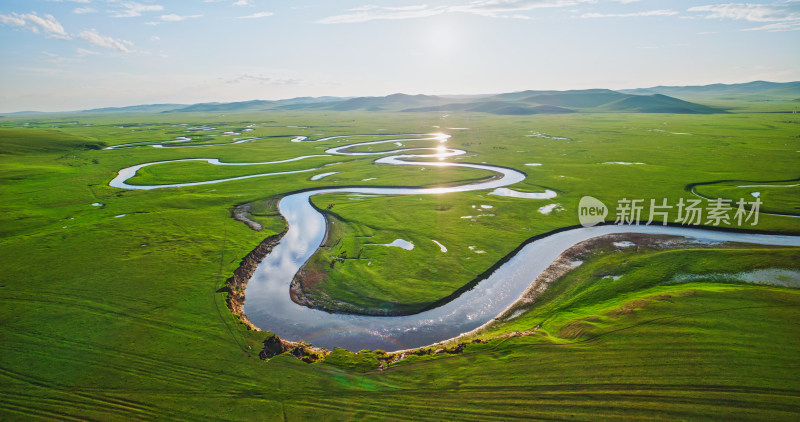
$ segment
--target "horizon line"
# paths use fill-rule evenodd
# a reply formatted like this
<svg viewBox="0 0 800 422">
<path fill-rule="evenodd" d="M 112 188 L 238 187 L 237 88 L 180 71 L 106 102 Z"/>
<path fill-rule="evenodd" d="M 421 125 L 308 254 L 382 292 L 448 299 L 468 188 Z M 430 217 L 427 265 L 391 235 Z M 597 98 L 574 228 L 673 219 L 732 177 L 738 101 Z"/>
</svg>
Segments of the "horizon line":
<svg viewBox="0 0 800 422">
<path fill-rule="evenodd" d="M 8 117 L 2 115 L 15 114 L 21 115 L 28 114 L 50 114 L 84 112 L 95 110 L 136 107 L 141 106 L 171 105 L 190 106 L 204 104 L 230 104 L 260 101 L 271 102 L 288 101 L 303 98 L 333 98 L 345 100 L 356 98 L 380 98 L 395 95 L 443 97 L 478 97 L 530 91 L 553 91 L 557 92 L 580 91 L 602 90 L 619 91 L 640 90 L 659 88 L 696 88 L 720 85 L 726 86 L 739 85 L 745 85 L 759 82 L 781 84 L 800 83 L 800 80 L 778 81 L 769 81 L 760 79 L 743 82 L 733 82 L 729 83 L 719 82 L 707 84 L 675 85 L 654 85 L 645 87 L 625 88 L 618 88 L 614 89 L 608 88 L 560 89 L 525 89 L 512 91 L 472 94 L 427 94 L 421 93 L 409 94 L 402 92 L 394 92 L 383 95 L 365 95 L 345 96 L 327 95 L 311 96 L 305 95 L 274 99 L 246 99 L 230 101 L 205 101 L 189 103 L 171 102 L 167 101 L 161 102 L 137 103 L 136 104 L 103 106 L 78 109 L 50 111 L 30 110 L 0 111 L 0 117 Z"/>
</svg>

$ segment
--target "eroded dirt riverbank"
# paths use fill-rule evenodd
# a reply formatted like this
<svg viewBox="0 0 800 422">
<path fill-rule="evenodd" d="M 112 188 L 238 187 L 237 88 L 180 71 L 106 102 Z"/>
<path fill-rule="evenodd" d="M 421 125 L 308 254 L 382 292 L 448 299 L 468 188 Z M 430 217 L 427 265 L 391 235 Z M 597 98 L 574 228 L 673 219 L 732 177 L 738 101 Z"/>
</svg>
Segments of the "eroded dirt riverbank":
<svg viewBox="0 0 800 422">
<path fill-rule="evenodd" d="M 243 258 L 231 277 L 226 280 L 224 287 L 217 291 L 227 293 L 226 303 L 231 312 L 250 330 L 262 331 L 251 322 L 244 312 L 245 294 L 246 288 L 258 265 L 279 243 L 288 230 L 288 226 L 283 232 L 269 236 Z M 262 359 L 267 359 L 283 353 L 288 353 L 308 363 L 323 359 L 329 352 L 328 350 L 317 348 L 302 342 L 292 342 L 284 340 L 273 334 L 263 341 L 263 348 L 258 355 Z"/>
<path fill-rule="evenodd" d="M 247 317 L 244 312 L 245 294 L 246 287 L 258 265 L 272 250 L 277 245 L 288 230 L 288 228 L 281 233 L 267 237 L 254 249 L 242 258 L 239 265 L 231 277 L 227 279 L 224 286 L 219 292 L 227 292 L 226 302 L 231 312 L 239 318 L 243 324 L 252 330 L 260 330 Z"/>
</svg>

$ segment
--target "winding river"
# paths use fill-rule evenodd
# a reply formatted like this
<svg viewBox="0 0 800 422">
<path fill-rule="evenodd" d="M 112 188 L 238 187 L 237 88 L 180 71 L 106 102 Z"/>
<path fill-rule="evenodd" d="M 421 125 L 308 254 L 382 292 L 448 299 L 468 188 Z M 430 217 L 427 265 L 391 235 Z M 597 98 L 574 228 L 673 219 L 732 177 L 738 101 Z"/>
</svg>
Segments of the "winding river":
<svg viewBox="0 0 800 422">
<path fill-rule="evenodd" d="M 466 151 L 444 147 L 450 135 L 434 133 L 429 134 L 373 135 L 333 136 L 312 141 L 304 137 L 294 137 L 294 142 L 316 142 L 365 136 L 391 136 L 391 139 L 346 144 L 327 149 L 326 155 L 385 155 L 373 161 L 377 164 L 462 167 L 481 169 L 495 173 L 497 177 L 481 182 L 441 188 L 361 187 L 320 188 L 288 195 L 279 202 L 279 210 L 288 222 L 288 231 L 280 242 L 258 267 L 247 286 L 245 312 L 254 325 L 292 341 L 304 341 L 329 349 L 340 347 L 355 351 L 362 349 L 380 349 L 391 351 L 428 345 L 454 337 L 483 325 L 502 312 L 520 297 L 532 281 L 564 251 L 577 243 L 601 235 L 621 233 L 637 233 L 677 235 L 709 242 L 731 241 L 786 246 L 800 246 L 800 236 L 785 236 L 723 232 L 684 227 L 607 225 L 562 231 L 529 243 L 487 278 L 452 301 L 434 309 L 410 316 L 382 317 L 327 313 L 296 304 L 290 299 L 289 288 L 292 278 L 322 243 L 327 228 L 325 218 L 309 203 L 310 196 L 326 193 L 346 193 L 388 195 L 425 195 L 497 189 L 524 181 L 525 174 L 512 169 L 488 165 L 448 162 L 446 158 L 462 155 Z M 169 161 L 136 165 L 122 170 L 109 185 L 129 189 L 153 189 L 215 183 L 246 178 L 314 171 L 320 168 L 270 173 L 193 183 L 143 186 L 126 184 L 139 168 Z M 405 148 L 379 152 L 354 152 L 350 150 L 371 145 L 418 140 L 438 141 L 440 145 L 434 148 Z M 269 163 L 223 163 L 215 159 L 193 159 L 220 165 L 249 165 Z M 527 197 L 553 197 L 555 193 L 547 191 Z M 298 161 L 314 156 L 304 156 L 276 162 Z M 420 158 L 437 161 L 413 161 Z"/>
</svg>

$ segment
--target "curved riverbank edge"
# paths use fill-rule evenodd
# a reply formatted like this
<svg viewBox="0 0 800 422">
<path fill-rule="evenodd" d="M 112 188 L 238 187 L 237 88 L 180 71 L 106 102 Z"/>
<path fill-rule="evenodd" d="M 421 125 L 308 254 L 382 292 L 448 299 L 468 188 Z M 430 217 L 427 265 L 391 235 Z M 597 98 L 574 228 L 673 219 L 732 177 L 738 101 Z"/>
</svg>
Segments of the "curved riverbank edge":
<svg viewBox="0 0 800 422">
<path fill-rule="evenodd" d="M 633 247 L 637 249 L 644 248 L 661 251 L 665 250 L 722 248 L 735 250 L 752 244 L 729 241 L 721 243 L 709 242 L 699 242 L 694 239 L 678 235 L 631 233 L 614 233 L 594 237 L 575 244 L 564 252 L 536 277 L 521 296 L 495 317 L 476 328 L 452 338 L 444 340 L 425 346 L 395 351 L 379 356 L 379 371 L 386 369 L 385 365 L 401 361 L 413 355 L 418 355 L 461 354 L 469 344 L 484 344 L 491 340 L 539 335 L 547 337 L 547 333 L 538 331 L 541 326 L 537 325 L 523 331 L 513 331 L 486 335 L 487 330 L 498 324 L 509 321 L 532 308 L 538 298 L 553 283 L 579 267 L 575 262 L 590 259 L 598 249 L 607 253 Z M 766 245 L 758 245 L 759 247 L 784 248 L 788 246 Z M 618 245 L 618 244 L 631 242 L 626 245 Z M 657 301 L 665 298 L 656 297 Z M 693 294 L 694 290 L 687 293 Z"/>
<path fill-rule="evenodd" d="M 283 232 L 268 237 L 261 242 L 250 252 L 242 258 L 239 265 L 231 277 L 226 280 L 224 286 L 217 291 L 217 293 L 226 293 L 226 304 L 231 312 L 248 330 L 257 331 L 262 331 L 251 322 L 244 312 L 245 292 L 248 283 L 258 265 L 272 250 L 281 240 L 288 230 L 288 223 Z M 303 342 L 294 342 L 283 340 L 273 333 L 263 341 L 263 347 L 259 354 L 260 359 L 268 359 L 279 354 L 289 353 L 307 363 L 311 363 L 322 359 L 330 353 L 328 350 L 311 346 Z"/>
<path fill-rule="evenodd" d="M 593 253 L 599 250 L 622 250 L 635 247 L 637 251 L 641 248 L 660 250 L 697 249 L 715 248 L 736 249 L 748 243 L 728 242 L 721 243 L 705 242 L 699 242 L 693 239 L 677 235 L 632 233 L 615 233 L 594 237 L 575 244 L 566 250 L 541 273 L 532 282 L 519 298 L 502 311 L 498 315 L 477 328 L 453 338 L 426 347 L 449 344 L 460 339 L 468 338 L 477 334 L 497 323 L 514 319 L 516 311 L 526 311 L 530 309 L 540 295 L 554 282 L 563 277 L 573 270 L 581 266 L 575 262 L 582 262 L 592 257 Z M 535 327 L 527 332 L 512 332 L 493 337 L 521 336 L 533 334 L 539 327 Z M 778 248 L 782 246 L 760 245 L 758 247 L 772 247 Z M 629 243 L 628 245 L 617 245 L 614 243 Z"/>
<path fill-rule="evenodd" d="M 757 183 L 770 184 L 794 182 L 800 182 L 800 178 L 795 178 L 795 179 L 764 181 L 740 180 L 729 179 L 704 182 L 700 182 L 687 184 L 684 188 L 686 191 L 700 198 L 708 200 L 714 200 L 718 198 L 711 198 L 699 193 L 696 188 L 699 186 L 706 186 L 715 185 L 723 183 Z M 759 213 L 763 214 L 786 217 L 792 217 L 799 218 L 800 214 L 786 213 L 773 212 L 768 210 L 760 210 Z M 752 209 L 752 207 L 746 207 L 749 213 Z"/>
<path fill-rule="evenodd" d="M 485 271 L 477 276 L 471 281 L 455 291 L 451 294 L 430 305 L 421 311 L 426 311 L 443 305 L 457 298 L 464 293 L 470 290 L 518 254 L 524 247 L 533 242 L 550 236 L 554 234 L 583 227 L 580 225 L 573 225 L 560 228 L 538 235 L 529 238 Z M 800 232 L 787 232 L 741 229 L 737 228 L 717 227 L 698 226 L 693 228 L 705 230 L 749 234 L 784 235 L 800 235 Z M 665 226 L 678 227 L 688 227 L 677 223 L 669 223 Z M 614 225 L 613 222 L 606 222 L 597 225 Z M 614 236 L 612 235 L 603 235 L 606 236 Z M 649 235 L 652 236 L 660 236 L 658 235 Z M 573 245 L 568 251 L 574 247 Z"/>
<path fill-rule="evenodd" d="M 316 303 L 305 294 L 304 283 L 307 279 L 305 263 L 293 278 L 290 287 L 290 294 L 293 301 L 300 305 L 334 314 L 347 314 L 390 317 L 415 315 L 444 305 L 456 299 L 463 294 L 471 290 L 479 283 L 484 280 L 518 254 L 524 247 L 533 242 L 561 232 L 581 228 L 581 225 L 573 225 L 560 228 L 528 238 L 491 266 L 468 282 L 451 293 L 420 309 L 411 311 L 402 311 L 361 308 L 345 302 L 332 302 L 342 306 L 334 308 Z M 695 228 L 706 230 L 750 234 L 783 235 L 800 235 L 800 232 L 787 232 L 756 230 L 751 230 L 736 228 L 699 226 Z M 327 229 L 330 225 L 328 213 L 313 204 L 311 205 L 326 218 L 326 228 L 325 239 L 327 239 L 328 233 Z M 677 223 L 668 223 L 667 226 L 678 227 L 688 227 Z M 613 225 L 613 222 L 606 222 L 598 225 Z"/>
<path fill-rule="evenodd" d="M 327 312 L 333 314 L 348 314 L 370 316 L 396 316 L 411 315 L 417 312 L 406 313 L 387 311 L 377 309 L 361 308 L 346 302 L 342 302 L 334 300 L 331 302 L 337 306 L 333 308 L 327 304 L 322 304 L 314 301 L 306 292 L 306 286 L 311 282 L 307 267 L 310 260 L 304 263 L 293 277 L 290 284 L 290 297 L 293 302 L 302 306 Z M 319 213 L 325 218 L 325 233 L 321 243 L 312 256 L 316 254 L 327 243 L 331 225 L 331 213 L 326 210 L 319 207 L 309 199 L 309 204 Z"/>
<path fill-rule="evenodd" d="M 281 233 L 269 236 L 258 244 L 255 248 L 242 258 L 238 266 L 231 277 L 226 280 L 224 286 L 216 292 L 221 293 L 227 293 L 226 303 L 231 312 L 250 330 L 257 331 L 262 331 L 250 321 L 244 312 L 245 294 L 247 285 L 258 265 L 272 250 L 281 240 L 288 230 L 288 225 Z"/>
</svg>

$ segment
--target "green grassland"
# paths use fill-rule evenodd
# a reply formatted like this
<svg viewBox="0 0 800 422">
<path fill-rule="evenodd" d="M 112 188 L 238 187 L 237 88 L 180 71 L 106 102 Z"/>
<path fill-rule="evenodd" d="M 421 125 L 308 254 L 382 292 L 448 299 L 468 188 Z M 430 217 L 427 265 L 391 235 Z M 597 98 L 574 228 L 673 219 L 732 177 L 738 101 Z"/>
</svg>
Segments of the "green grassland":
<svg viewBox="0 0 800 422">
<path fill-rule="evenodd" d="M 790 182 L 755 182 L 741 181 L 739 182 L 723 182 L 696 186 L 694 191 L 706 198 L 721 198 L 731 200 L 734 205 L 741 197 L 750 202 L 754 200 L 752 194 L 757 193 L 763 204 L 761 209 L 767 212 L 796 215 L 800 215 L 800 181 Z"/>
<path fill-rule="evenodd" d="M 324 291 L 329 297 L 363 307 L 401 306 L 417 310 L 464 285 L 531 236 L 576 223 L 577 201 L 590 194 L 612 206 L 620 198 L 694 198 L 685 185 L 722 180 L 796 180 L 800 145 L 797 118 L 790 114 L 738 113 L 715 115 L 581 114 L 513 117 L 477 114 L 401 113 L 272 112 L 232 114 L 81 115 L 0 120 L 0 215 L 1 297 L 0 412 L 2 419 L 171 419 L 470 420 L 627 418 L 793 420 L 800 416 L 797 349 L 800 295 L 793 289 L 709 281 L 664 285 L 675 273 L 799 266 L 797 249 L 689 250 L 598 257 L 556 283 L 540 307 L 489 330 L 485 338 L 542 324 L 543 335 L 501 338 L 467 346 L 461 355 L 414 356 L 379 372 L 375 351 L 354 355 L 338 350 L 326 361 L 309 365 L 283 354 L 264 363 L 256 356 L 267 333 L 247 331 L 226 309 L 224 293 L 215 293 L 245 255 L 267 236 L 284 230 L 270 198 L 300 189 L 336 185 L 431 185 L 491 176 L 478 170 L 376 166 L 371 158 L 331 157 L 263 167 L 222 168 L 200 163 L 154 165 L 130 183 L 163 183 L 194 181 L 346 161 L 317 172 L 342 171 L 316 182 L 308 179 L 315 172 L 272 176 L 209 185 L 142 191 L 108 188 L 118 169 L 147 162 L 188 158 L 216 158 L 228 162 L 270 161 L 320 153 L 336 143 L 290 143 L 288 135 L 318 137 L 362 133 L 404 133 L 440 131 L 454 135 L 447 145 L 469 151 L 455 161 L 511 166 L 530 176 L 512 189 L 527 191 L 555 190 L 560 196 L 550 200 L 503 198 L 476 192 L 445 195 L 353 198 L 345 194 L 314 197 L 315 204 L 329 211 L 337 229 L 314 260 L 321 264 L 347 250 L 347 258 L 329 270 Z M 187 135 L 178 123 L 213 125 L 218 133 L 255 125 L 246 136 L 282 136 L 235 145 L 198 148 L 138 148 L 99 150 L 103 145 L 164 141 Z M 263 232 L 256 232 L 229 217 L 233 205 L 254 201 Z M 757 229 L 793 233 L 800 231 L 796 219 L 762 215 Z M 793 197 L 763 194 L 764 208 L 791 209 Z M 398 237 L 415 242 L 412 251 L 366 244 L 391 242 Z M 617 283 L 595 284 L 596 276 L 625 271 Z M 491 216 L 461 219 L 478 213 L 471 206 L 492 205 Z M 565 209 L 543 216 L 538 208 L 556 202 Z M 562 141 L 528 136 L 532 131 L 571 139 Z M 229 138 L 217 137 L 197 141 L 217 144 Z M 617 162 L 646 162 L 642 165 L 599 164 Z M 431 238 L 448 247 L 443 254 Z"/>
<path fill-rule="evenodd" d="M 449 195 L 397 197 L 390 196 L 359 198 L 344 194 L 315 196 L 312 200 L 320 209 L 335 205 L 330 211 L 338 226 L 309 265 L 312 270 L 326 272 L 325 280 L 306 292 L 319 306 L 330 309 L 373 309 L 407 313 L 422 310 L 471 281 L 529 237 L 576 223 L 577 205 L 582 195 L 596 196 L 613 210 L 618 199 L 642 198 L 647 204 L 642 219 L 648 220 L 649 199 L 676 205 L 680 199 L 696 199 L 685 187 L 700 180 L 726 179 L 735 174 L 760 174 L 762 178 L 797 177 L 797 127 L 780 116 L 760 115 L 744 116 L 676 116 L 680 126 L 663 116 L 629 115 L 624 120 L 615 116 L 588 117 L 550 116 L 535 131 L 572 140 L 555 140 L 524 136 L 528 132 L 495 127 L 491 135 L 482 133 L 487 128 L 456 132 L 451 146 L 482 152 L 476 157 L 467 157 L 462 161 L 500 163 L 527 173 L 529 178 L 512 188 L 523 191 L 555 190 L 560 195 L 550 200 L 505 198 L 478 192 Z M 721 226 L 778 231 L 798 232 L 797 220 L 761 214 L 756 228 L 746 221 L 741 227 L 733 220 Z M 797 201 L 790 187 L 762 196 L 762 210 L 792 210 Z M 369 245 L 389 243 L 398 238 L 412 241 L 416 248 L 410 251 Z M 720 197 L 753 202 L 750 191 L 742 190 Z M 558 204 L 562 210 L 543 215 L 537 210 L 546 204 Z M 441 253 L 432 239 L 444 244 L 449 252 Z M 484 143 L 496 137 L 504 140 L 502 145 Z M 642 165 L 600 164 L 608 162 L 646 163 Z M 677 209 L 671 210 L 670 221 L 677 219 Z M 700 186 L 698 192 L 712 192 L 708 186 Z M 770 162 L 761 160 L 766 156 L 772 157 Z"/>
</svg>

